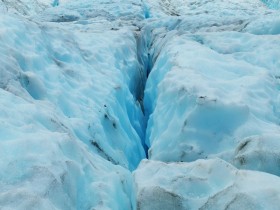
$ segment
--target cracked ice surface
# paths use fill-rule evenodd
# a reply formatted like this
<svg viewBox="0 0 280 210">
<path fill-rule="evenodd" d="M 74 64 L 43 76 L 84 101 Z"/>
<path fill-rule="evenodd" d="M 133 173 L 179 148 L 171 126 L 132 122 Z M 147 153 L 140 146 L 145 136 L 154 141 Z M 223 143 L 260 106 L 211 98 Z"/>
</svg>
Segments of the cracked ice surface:
<svg viewBox="0 0 280 210">
<path fill-rule="evenodd" d="M 142 143 L 144 136 L 141 106 L 137 101 L 143 85 L 141 81 L 143 76 L 142 69 L 138 62 L 136 37 L 133 31 L 138 28 L 129 23 L 122 25 L 118 22 L 112 23 L 107 19 L 106 12 L 99 20 L 87 18 L 89 22 L 63 21 L 61 13 L 69 17 L 75 12 L 61 8 L 62 12 L 50 20 L 49 15 L 52 9 L 58 11 L 58 7 L 53 8 L 48 4 L 49 9 L 37 14 L 37 0 L 35 5 L 28 1 L 15 1 L 15 5 L 4 0 L 1 4 L 4 12 L 0 16 L 0 52 L 1 56 L 0 75 L 0 185 L 0 209 L 135 209 L 135 199 L 131 174 L 129 170 L 136 168 L 139 162 L 145 155 Z M 142 8 L 139 4 L 135 13 L 136 19 L 142 16 Z M 21 7 L 21 3 L 30 8 L 30 13 L 27 17 Z M 127 15 L 124 11 L 118 17 Z"/>
<path fill-rule="evenodd" d="M 150 11 L 151 20 L 142 28 L 142 35 L 146 41 L 149 64 L 149 76 L 146 83 L 144 103 L 146 113 L 149 117 L 147 125 L 146 142 L 149 148 L 148 155 L 149 160 L 143 160 L 134 174 L 137 191 L 137 208 L 142 209 L 278 209 L 277 201 L 279 194 L 278 186 L 280 173 L 279 162 L 280 158 L 279 141 L 279 71 L 280 65 L 278 58 L 280 54 L 279 45 L 279 11 L 269 9 L 266 5 L 259 1 L 148 1 L 147 7 Z"/>
<path fill-rule="evenodd" d="M 239 167 L 264 171 L 280 175 L 280 170 L 278 162 L 280 156 L 279 149 L 269 153 L 269 148 L 278 147 L 276 139 L 279 135 L 279 88 L 278 79 L 280 63 L 276 60 L 280 55 L 278 29 L 271 30 L 271 34 L 264 33 L 261 26 L 266 24 L 268 28 L 275 28 L 279 21 L 278 10 L 274 12 L 261 5 L 258 11 L 265 16 L 256 18 L 254 14 L 246 16 L 246 20 L 234 22 L 239 16 L 239 10 L 229 7 L 231 12 L 238 13 L 233 17 L 227 15 L 222 24 L 218 22 L 214 26 L 204 19 L 189 23 L 189 17 L 167 18 L 163 21 L 154 21 L 146 26 L 146 36 L 150 37 L 150 53 L 153 65 L 145 90 L 145 105 L 147 113 L 151 114 L 148 122 L 146 140 L 149 147 L 149 158 L 154 160 L 169 161 L 190 161 L 219 157 Z M 215 6 L 217 2 L 211 1 L 199 8 Z M 260 139 L 263 139 L 265 146 L 257 146 Z M 204 25 L 197 24 L 204 21 Z M 233 1 L 229 5 L 237 2 Z M 248 1 L 244 1 L 245 6 Z M 239 4 L 241 9 L 243 4 Z"/>
<path fill-rule="evenodd" d="M 128 0 L 104 0 L 92 1 L 56 0 L 1 0 L 0 5 L 0 52 L 1 56 L 0 75 L 0 209 L 155 209 L 277 209 L 279 198 L 279 162 L 280 158 L 279 147 L 279 43 L 279 11 L 270 9 L 275 7 L 272 1 L 233 0 L 229 1 L 215 0 L 196 1 L 170 0 Z M 140 160 L 145 158 L 144 141 L 149 147 L 149 160 L 143 160 L 137 169 Z M 145 82 L 144 102 L 142 103 Z"/>
<path fill-rule="evenodd" d="M 220 210 L 229 209 L 233 210 L 240 209 L 246 209 L 250 210 L 257 209 L 269 209 L 276 210 L 278 207 L 280 181 L 279 177 L 265 173 L 239 170 L 227 163 L 219 159 L 212 159 L 210 160 L 199 160 L 189 163 L 165 163 L 157 161 L 150 161 L 146 160 L 142 161 L 138 169 L 134 174 L 137 185 L 137 190 L 138 200 L 137 205 L 138 209 L 148 210 L 151 209 L 157 210 L 162 209 L 176 209 L 180 210 L 187 209 L 214 210 Z"/>
</svg>

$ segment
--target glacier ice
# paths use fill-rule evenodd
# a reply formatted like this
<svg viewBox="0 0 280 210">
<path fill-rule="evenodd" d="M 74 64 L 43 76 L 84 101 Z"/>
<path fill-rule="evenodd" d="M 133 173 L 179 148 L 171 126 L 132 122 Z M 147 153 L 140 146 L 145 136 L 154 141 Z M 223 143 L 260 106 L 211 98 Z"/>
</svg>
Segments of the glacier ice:
<svg viewBox="0 0 280 210">
<path fill-rule="evenodd" d="M 227 2 L 217 1 L 173 1 L 152 1 L 149 8 L 154 19 L 148 22 L 142 30 L 143 36 L 147 41 L 147 52 L 150 62 L 149 76 L 146 84 L 144 101 L 146 114 L 149 115 L 146 136 L 146 143 L 149 147 L 148 157 L 151 161 L 143 162 L 135 172 L 137 188 L 137 205 L 139 209 L 277 209 L 277 203 L 279 193 L 274 193 L 277 187 L 266 193 L 271 200 L 258 200 L 260 195 L 255 195 L 264 190 L 251 188 L 248 179 L 242 184 L 239 179 L 234 181 L 253 191 L 245 192 L 241 189 L 229 190 L 224 189 L 213 194 L 207 194 L 206 184 L 202 186 L 194 181 L 193 188 L 188 187 L 187 178 L 178 184 L 175 177 L 189 177 L 191 172 L 185 171 L 180 174 L 176 169 L 183 165 L 194 164 L 200 164 L 201 159 L 206 159 L 204 164 L 208 164 L 216 158 L 221 158 L 227 165 L 231 164 L 240 169 L 246 169 L 265 172 L 279 176 L 279 149 L 278 145 L 279 135 L 279 52 L 279 11 L 271 10 L 259 1 L 231 1 Z M 199 202 L 196 196 L 193 201 L 184 193 L 195 193 L 197 189 L 201 194 L 206 193 L 203 202 Z M 260 172 L 244 171 L 251 178 L 262 179 L 258 175 L 271 176 Z M 175 167 L 162 171 L 167 163 Z M 207 185 L 214 184 L 213 180 L 206 180 Z M 219 178 L 219 182 L 223 182 L 227 175 Z M 218 171 L 226 171 L 220 165 Z M 200 177 L 201 171 L 195 175 Z M 269 182 L 269 178 L 262 177 Z"/>
<path fill-rule="evenodd" d="M 155 210 L 164 209 L 182 209 L 219 210 L 230 209 L 234 210 L 239 209 L 269 209 L 274 210 L 278 209 L 278 204 L 280 193 L 279 191 L 280 183 L 279 177 L 262 172 L 239 170 L 224 161 L 220 159 L 213 159 L 209 160 L 198 160 L 188 163 L 166 163 L 158 161 L 147 160 L 143 160 L 140 164 L 139 168 L 134 172 L 134 177 L 136 184 L 138 200 L 137 201 L 137 207 L 144 210 L 151 209 Z"/>
<path fill-rule="evenodd" d="M 50 7 L 52 7 L 53 0 L 10 0 L 2 0 L 0 3 L 0 5 L 4 7 L 6 9 L 3 11 L 7 12 L 16 13 L 24 15 L 34 15 L 43 11 Z"/>
<path fill-rule="evenodd" d="M 219 0 L 79 0 L 1 0 L 0 5 L 0 161 L 0 209 L 156 209 L 278 209 L 279 193 L 280 156 L 279 147 L 279 101 L 280 33 L 279 5 L 278 1 L 238 0 L 223 1 Z"/>
<path fill-rule="evenodd" d="M 158 56 L 148 79 L 145 94 L 145 103 L 149 110 L 153 110 L 148 123 L 147 144 L 151 145 L 150 152 L 150 158 L 159 160 L 172 161 L 190 161 L 200 158 L 209 158 L 214 154 L 222 156 L 228 160 L 231 155 L 231 151 L 240 140 L 248 136 L 264 133 L 278 133 L 278 119 L 276 115 L 278 106 L 278 89 L 272 74 L 277 73 L 272 70 L 277 68 L 277 64 L 268 62 L 268 58 L 260 58 L 261 64 L 256 63 L 258 55 L 250 51 L 250 46 L 243 45 L 240 50 L 234 40 L 238 37 L 238 41 L 243 38 L 243 33 L 222 32 L 218 34 L 190 35 L 182 35 L 169 38 Z M 269 47 L 270 56 L 278 57 L 279 51 L 276 47 Z M 246 40 L 252 39 L 251 44 L 259 42 L 256 36 L 250 35 L 244 35 Z M 276 41 L 272 38 L 270 43 L 265 41 L 261 43 L 273 46 Z M 237 47 L 236 53 L 231 46 Z M 268 48 L 262 47 L 262 51 Z M 176 47 L 178 42 L 180 48 Z M 169 148 L 168 151 L 162 148 Z M 256 102 L 260 106 L 255 106 Z"/>
<path fill-rule="evenodd" d="M 269 8 L 274 9 L 279 9 L 280 7 L 280 2 L 277 0 L 262 0 L 262 2 L 266 4 Z"/>
<path fill-rule="evenodd" d="M 188 22 L 189 16 L 184 19 L 172 18 L 150 22 L 144 29 L 144 35 L 150 37 L 149 52 L 152 63 L 152 69 L 146 84 L 144 104 L 149 117 L 146 136 L 146 143 L 149 147 L 149 158 L 154 160 L 169 161 L 193 161 L 197 159 L 206 159 L 218 157 L 238 166 L 236 154 L 238 147 L 245 139 L 258 135 L 271 136 L 274 140 L 279 134 L 278 124 L 279 102 L 278 74 L 279 64 L 277 60 L 280 52 L 278 46 L 279 39 L 278 34 L 273 31 L 269 34 L 257 33 L 253 29 L 262 28 L 255 23 L 259 22 L 273 28 L 276 20 L 276 14 L 265 14 L 265 7 L 259 6 L 260 13 L 264 13 L 264 18 L 253 19 L 252 17 L 241 17 L 236 23 L 239 13 L 233 17 L 229 14 L 224 20 L 216 21 L 214 27 L 202 17 L 196 21 Z M 261 153 L 248 168 L 278 174 L 277 160 L 271 163 L 270 158 L 266 159 L 261 158 L 266 152 L 255 148 L 251 150 L 257 150 Z M 257 162 L 263 162 L 268 167 L 259 167 Z M 279 153 L 275 151 L 273 157 L 277 159 Z M 246 168 L 247 162 L 242 162 L 242 168 Z"/>
<path fill-rule="evenodd" d="M 19 20 L 11 17 L 2 17 L 2 26 L 6 26 L 2 36 L 7 41 L 2 44 L 3 53 L 7 58 L 4 64 L 1 77 L 2 88 L 13 92 L 16 85 L 16 94 L 34 103 L 41 99 L 40 103 L 50 103 L 59 109 L 55 112 L 63 114 L 66 128 L 70 127 L 76 136 L 94 150 L 106 154 L 117 163 L 131 169 L 135 168 L 140 160 L 145 156 L 141 143 L 143 136 L 143 126 L 138 119 L 143 117 L 140 106 L 135 105 L 136 101 L 138 85 L 133 82 L 134 78 L 141 77 L 140 70 L 138 66 L 134 34 L 125 29 L 112 33 L 110 30 L 101 34 L 89 30 L 70 33 L 71 28 L 56 28 L 52 24 L 40 26 L 36 23 Z M 51 121 L 53 113 L 49 112 L 49 121 Z M 50 126 L 51 122 L 46 122 L 46 127 Z M 108 48 L 103 48 L 105 42 Z M 104 138 L 108 140 L 102 142 Z M 20 47 L 20 51 L 16 50 Z"/>
<path fill-rule="evenodd" d="M 137 39 L 133 31 L 136 27 L 129 23 L 127 27 L 121 25 L 119 21 L 112 23 L 106 19 L 82 21 L 75 19 L 75 23 L 54 19 L 49 19 L 52 10 L 61 19 L 61 14 L 67 13 L 67 17 L 74 16 L 77 12 L 61 8 L 61 10 L 49 6 L 38 13 L 37 4 L 28 1 L 24 2 L 27 9 L 33 7 L 27 15 L 20 2 L 14 1 L 15 5 L 11 1 L 5 4 L 8 10 L 0 16 L 0 52 L 1 56 L 0 77 L 1 104 L 0 113 L 0 165 L 1 169 L 0 178 L 0 209 L 135 209 L 135 200 L 132 176 L 129 170 L 135 169 L 141 159 L 145 157 L 145 152 L 142 146 L 144 135 L 143 115 L 140 103 L 140 97 L 143 87 L 143 69 L 138 62 L 137 49 Z M 140 4 L 139 11 L 143 11 Z"/>
</svg>

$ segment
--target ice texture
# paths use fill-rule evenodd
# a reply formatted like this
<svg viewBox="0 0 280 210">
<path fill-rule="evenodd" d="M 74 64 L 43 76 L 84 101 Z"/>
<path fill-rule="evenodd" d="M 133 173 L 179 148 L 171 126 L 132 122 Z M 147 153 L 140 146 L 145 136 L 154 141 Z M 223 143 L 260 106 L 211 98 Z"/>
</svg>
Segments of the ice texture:
<svg viewBox="0 0 280 210">
<path fill-rule="evenodd" d="M 136 41 L 132 32 L 125 29 L 114 32 L 105 30 L 102 34 L 90 30 L 70 32 L 71 28 L 55 28 L 54 24 L 40 26 L 37 23 L 19 20 L 5 16 L 1 19 L 2 26 L 6 27 L 1 36 L 7 41 L 1 43 L 2 53 L 6 58 L 1 71 L 1 87 L 6 90 L 32 103 L 45 104 L 47 108 L 53 106 L 55 110 L 48 113 L 48 121 L 43 120 L 42 125 L 48 129 L 54 126 L 63 124 L 66 130 L 71 130 L 71 133 L 97 152 L 116 163 L 131 169 L 135 168 L 139 162 L 145 155 L 141 143 L 143 136 L 143 126 L 139 120 L 143 116 L 140 105 L 136 106 L 136 91 L 139 85 L 132 81 L 141 76 L 136 53 Z M 55 120 L 52 116 L 60 114 L 64 119 Z"/>
<path fill-rule="evenodd" d="M 280 4 L 279 0 L 262 0 L 262 2 L 266 4 L 269 8 L 274 9 L 279 9 L 280 8 Z"/>
<path fill-rule="evenodd" d="M 262 172 L 239 170 L 228 163 L 220 159 L 212 159 L 210 160 L 199 160 L 188 163 L 165 163 L 157 161 L 147 160 L 143 160 L 134 174 L 134 178 L 136 183 L 138 200 L 137 201 L 137 208 L 145 210 L 177 209 L 179 210 L 188 209 L 211 210 L 217 210 L 232 209 L 230 210 L 245 209 L 251 210 L 258 209 L 262 210 L 266 209 L 277 210 L 280 197 L 279 187 L 280 183 L 279 177 Z"/>
<path fill-rule="evenodd" d="M 64 20 L 77 12 L 61 7 L 61 15 L 65 10 L 69 16 L 63 18 L 58 15 L 49 20 L 49 14 L 51 10 L 57 11 L 57 7 L 50 6 L 48 10 L 37 12 L 37 4 L 25 1 L 25 6 L 32 8 L 27 15 L 19 5 L 23 2 L 15 1 L 16 5 L 12 5 L 12 0 L 3 3 L 7 9 L 0 16 L 0 53 L 1 57 L 0 78 L 0 209 L 66 209 L 135 209 L 135 200 L 132 176 L 130 171 L 136 168 L 141 159 L 146 156 L 142 144 L 144 137 L 144 116 L 142 112 L 140 103 L 143 86 L 143 69 L 138 61 L 137 48 L 137 38 L 133 31 L 138 28 L 130 23 L 124 23 L 125 26 L 106 20 L 106 15 L 98 20 L 88 18 L 88 22 L 78 22 L 78 19 Z M 142 16 L 135 12 L 135 17 Z M 140 4 L 139 11 L 143 10 Z"/>
<path fill-rule="evenodd" d="M 167 18 L 163 20 L 156 20 L 147 24 L 143 30 L 143 36 L 149 37 L 149 54 L 151 58 L 152 67 L 146 85 L 144 102 L 146 112 L 149 116 L 146 135 L 146 143 L 149 147 L 149 159 L 164 161 L 191 161 L 219 157 L 239 167 L 279 174 L 278 160 L 279 152 L 276 148 L 269 156 L 266 149 L 258 149 L 257 143 L 250 145 L 252 151 L 256 150 L 260 154 L 254 156 L 254 163 L 248 163 L 240 153 L 239 149 L 246 139 L 265 138 L 265 145 L 275 145 L 275 140 L 279 135 L 279 85 L 278 79 L 280 63 L 276 60 L 279 56 L 279 36 L 275 25 L 278 20 L 278 11 L 265 14 L 268 9 L 263 6 L 258 6 L 258 11 L 264 14 L 262 18 L 253 19 L 256 15 L 238 16 L 243 13 L 242 6 L 250 2 L 242 1 L 237 9 L 226 7 L 232 12 L 237 12 L 236 16 L 227 15 L 214 25 L 202 17 L 196 21 L 191 22 L 187 21 L 196 15 L 179 18 Z M 215 11 L 208 13 L 210 17 L 218 9 L 213 6 L 218 2 L 211 1 L 199 8 L 208 8 L 211 3 Z M 260 24 L 265 25 L 272 30 L 261 33 L 262 28 Z"/>
<path fill-rule="evenodd" d="M 36 210 L 40 209 L 73 210 L 111 209 L 115 210 L 144 209 L 149 210 L 164 209 L 272 209 L 279 210 L 280 168 L 280 130 L 279 63 L 280 51 L 280 22 L 279 1 L 252 0 L 37 0 L 0 0 L 0 210 Z"/>
<path fill-rule="evenodd" d="M 134 173 L 137 190 L 137 209 L 278 209 L 277 202 L 279 194 L 277 185 L 280 173 L 279 162 L 279 71 L 280 65 L 278 58 L 280 54 L 279 44 L 279 12 L 270 2 L 252 1 L 174 1 L 148 1 L 147 8 L 149 8 L 151 20 L 142 28 L 142 36 L 146 44 L 145 50 L 149 75 L 146 84 L 144 96 L 144 106 L 147 119 L 146 140 L 148 147 L 148 160 L 143 161 Z M 248 169 L 254 171 L 244 171 L 239 169 Z M 268 195 L 263 200 L 262 195 Z"/>
<path fill-rule="evenodd" d="M 53 0 L 1 0 L 0 4 L 3 9 L 3 11 L 11 13 L 15 13 L 25 15 L 33 15 L 41 12 L 50 7 L 52 7 Z"/>
</svg>

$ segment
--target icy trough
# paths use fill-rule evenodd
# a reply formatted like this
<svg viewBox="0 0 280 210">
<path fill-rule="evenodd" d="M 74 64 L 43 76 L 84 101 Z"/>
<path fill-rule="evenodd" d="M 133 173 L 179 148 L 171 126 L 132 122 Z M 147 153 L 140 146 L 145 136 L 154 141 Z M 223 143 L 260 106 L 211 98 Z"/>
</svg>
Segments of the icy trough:
<svg viewBox="0 0 280 210">
<path fill-rule="evenodd" d="M 53 0 L 1 0 L 0 5 L 0 158 L 0 209 L 55 209 L 59 210 L 118 209 L 160 210 L 167 209 L 278 209 L 280 179 L 279 120 L 279 104 L 280 34 L 278 5 L 276 1 L 242 0 L 232 0 L 225 2 L 221 0 L 99 0 L 95 1 Z"/>
</svg>

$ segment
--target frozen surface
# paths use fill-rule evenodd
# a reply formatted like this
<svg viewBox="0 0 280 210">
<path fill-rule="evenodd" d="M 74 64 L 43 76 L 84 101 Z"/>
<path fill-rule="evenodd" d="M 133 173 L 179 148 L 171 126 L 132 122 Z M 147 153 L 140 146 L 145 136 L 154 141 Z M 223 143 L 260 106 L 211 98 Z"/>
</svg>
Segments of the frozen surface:
<svg viewBox="0 0 280 210">
<path fill-rule="evenodd" d="M 111 23 L 105 14 L 97 20 L 88 18 L 88 22 L 66 21 L 60 16 L 49 19 L 52 9 L 64 14 L 65 8 L 46 6 L 48 2 L 30 1 L 31 2 L 9 1 L 4 4 L 4 12 L 0 16 L 0 53 L 1 57 L 0 74 L 0 181 L 0 209 L 6 210 L 11 209 L 66 209 L 135 209 L 135 199 L 132 179 L 130 171 L 136 168 L 139 162 L 145 155 L 142 143 L 144 136 L 144 128 L 143 115 L 140 103 L 143 86 L 143 69 L 138 62 L 137 49 L 137 37 L 133 31 L 138 28 L 129 23 Z M 30 13 L 26 14 L 21 7 L 23 4 Z M 77 14 L 75 10 L 66 13 Z M 140 4 L 138 12 L 142 12 Z M 135 16 L 142 16 L 135 12 Z M 43 10 L 37 11 L 39 7 Z"/>
<path fill-rule="evenodd" d="M 263 2 L 259 0 L 231 0 L 227 1 L 219 0 L 203 0 L 199 1 L 195 0 L 145 0 L 146 4 L 146 8 L 149 10 L 151 18 L 167 17 L 174 16 L 194 16 L 198 18 L 212 17 L 216 16 L 217 20 L 221 17 L 223 19 L 219 21 L 223 21 L 228 18 L 241 17 L 243 16 L 243 18 L 248 17 L 252 15 L 259 15 L 263 14 L 262 9 L 266 9 L 266 5 L 275 5 L 280 2 L 276 0 L 264 0 Z"/>
<path fill-rule="evenodd" d="M 269 8 L 274 9 L 279 9 L 280 8 L 280 4 L 279 0 L 263 0 L 261 1 L 269 7 Z"/>
<path fill-rule="evenodd" d="M 266 209 L 275 210 L 279 208 L 278 204 L 280 197 L 280 179 L 276 176 L 260 172 L 241 170 L 237 169 L 231 165 L 219 159 L 214 159 L 210 160 L 199 160 L 189 163 L 165 163 L 157 161 L 143 160 L 138 169 L 134 174 L 137 190 L 137 205 L 138 209 L 148 210 L 177 209 L 179 210 L 184 209 L 217 210 L 232 209 L 230 210 L 243 209 L 252 210 L 257 209 L 264 210 Z"/>
<path fill-rule="evenodd" d="M 7 12 L 16 13 L 24 15 L 32 15 L 43 11 L 48 8 L 52 7 L 53 0 L 1 0 L 0 4 L 1 6 L 0 8 L 3 8 L 3 11 Z"/>
<path fill-rule="evenodd" d="M 231 0 L 229 5 L 236 3 L 237 8 L 226 7 L 229 11 L 224 18 L 214 24 L 206 20 L 206 16 L 189 15 L 178 18 L 166 18 L 162 20 L 154 20 L 145 26 L 142 32 L 148 41 L 147 45 L 151 68 L 145 91 L 145 111 L 149 116 L 146 137 L 146 142 L 149 148 L 149 158 L 153 160 L 170 161 L 191 161 L 216 157 L 221 158 L 239 167 L 264 171 L 279 175 L 280 171 L 278 166 L 279 154 L 279 148 L 268 154 L 266 148 L 273 147 L 279 134 L 279 72 L 280 64 L 278 60 L 280 53 L 279 46 L 278 19 L 279 12 L 270 10 L 263 6 L 257 6 L 259 14 L 263 13 L 262 17 L 252 14 L 242 15 L 243 6 L 250 3 L 246 1 L 236 2 Z M 248 138 L 259 138 L 266 136 L 265 146 L 262 151 L 256 144 L 250 145 L 250 163 L 240 157 L 240 146 Z M 212 1 L 202 5 L 198 8 L 207 8 L 212 4 L 213 8 L 217 2 Z M 212 15 L 219 10 L 215 8 L 213 12 L 208 13 L 211 21 Z M 195 17 L 199 19 L 195 21 L 188 21 Z M 230 12 L 235 12 L 237 16 L 232 16 Z M 259 154 L 252 157 L 254 152 Z"/>
<path fill-rule="evenodd" d="M 42 125 L 47 128 L 61 124 L 74 135 L 98 153 L 116 164 L 119 164 L 131 169 L 136 167 L 141 158 L 145 155 L 140 142 L 143 137 L 142 124 L 138 119 L 142 117 L 141 109 L 136 100 L 136 93 L 138 86 L 133 80 L 141 76 L 137 60 L 135 39 L 133 33 L 125 29 L 117 31 L 105 30 L 101 33 L 88 29 L 80 31 L 78 27 L 71 33 L 72 26 L 63 28 L 50 24 L 41 25 L 36 23 L 21 20 L 11 17 L 4 16 L 1 20 L 2 26 L 6 26 L 1 37 L 6 41 L 1 43 L 2 55 L 6 57 L 2 66 L 0 83 L 2 88 L 31 103 L 45 104 L 46 108 L 53 106 L 56 111 L 45 109 L 48 120 L 43 120 Z M 55 120 L 56 114 L 62 115 L 64 119 Z"/>
<path fill-rule="evenodd" d="M 96 209 L 216 209 L 277 209 L 279 200 L 280 150 L 279 110 L 280 28 L 279 1 L 241 0 L 189 0 L 1 0 L 0 5 L 0 189 L 0 209 L 6 210 L 17 209 L 77 209 L 81 210 Z M 140 161 L 147 156 L 151 160 L 144 160 L 137 169 Z"/>
</svg>

